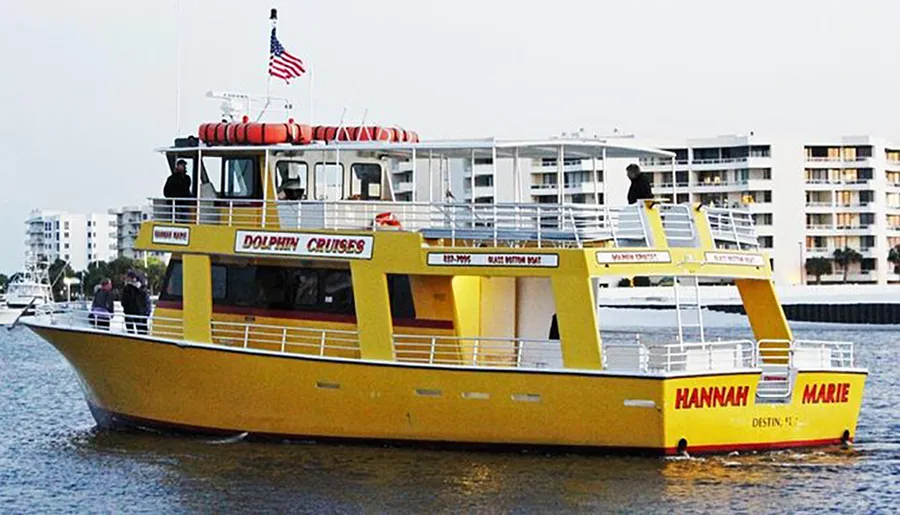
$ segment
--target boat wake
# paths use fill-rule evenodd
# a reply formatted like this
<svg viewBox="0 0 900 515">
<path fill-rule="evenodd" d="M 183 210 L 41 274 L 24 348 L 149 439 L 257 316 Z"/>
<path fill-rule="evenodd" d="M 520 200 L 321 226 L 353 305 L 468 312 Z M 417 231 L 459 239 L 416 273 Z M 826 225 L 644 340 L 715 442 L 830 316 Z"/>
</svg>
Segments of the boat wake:
<svg viewBox="0 0 900 515">
<path fill-rule="evenodd" d="M 250 434 L 247 432 L 243 432 L 241 433 L 227 438 L 221 439 L 208 441 L 205 443 L 212 445 L 219 445 L 237 443 L 242 441 Z"/>
</svg>

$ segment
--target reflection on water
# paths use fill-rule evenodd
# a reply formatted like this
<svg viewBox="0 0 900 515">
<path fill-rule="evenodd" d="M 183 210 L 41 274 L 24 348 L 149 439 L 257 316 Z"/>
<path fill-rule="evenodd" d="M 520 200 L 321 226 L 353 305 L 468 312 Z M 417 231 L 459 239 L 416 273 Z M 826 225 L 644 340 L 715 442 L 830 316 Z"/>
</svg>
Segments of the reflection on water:
<svg viewBox="0 0 900 515">
<path fill-rule="evenodd" d="M 896 478 L 900 472 L 900 429 L 892 403 L 900 378 L 894 332 L 802 328 L 800 337 L 858 340 L 861 362 L 872 369 L 858 433 L 856 448 L 671 459 L 567 454 L 474 452 L 366 446 L 262 443 L 240 439 L 181 437 L 146 433 L 95 431 L 71 369 L 50 348 L 25 331 L 0 335 L 0 512 L 44 511 L 189 512 L 252 510 L 261 512 L 332 511 L 418 512 L 603 511 L 654 513 L 701 511 L 890 511 L 899 497 Z"/>
</svg>

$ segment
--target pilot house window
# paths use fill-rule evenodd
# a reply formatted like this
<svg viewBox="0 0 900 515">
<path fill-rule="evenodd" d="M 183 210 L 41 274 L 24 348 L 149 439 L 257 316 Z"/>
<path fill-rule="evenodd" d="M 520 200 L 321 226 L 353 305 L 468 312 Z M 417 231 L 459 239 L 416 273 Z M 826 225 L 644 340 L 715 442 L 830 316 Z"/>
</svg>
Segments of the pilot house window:
<svg viewBox="0 0 900 515">
<path fill-rule="evenodd" d="M 258 179 L 254 158 L 236 158 L 234 159 L 225 159 L 223 166 L 223 179 L 224 186 L 222 196 L 228 198 L 261 198 L 260 182 Z"/>
</svg>

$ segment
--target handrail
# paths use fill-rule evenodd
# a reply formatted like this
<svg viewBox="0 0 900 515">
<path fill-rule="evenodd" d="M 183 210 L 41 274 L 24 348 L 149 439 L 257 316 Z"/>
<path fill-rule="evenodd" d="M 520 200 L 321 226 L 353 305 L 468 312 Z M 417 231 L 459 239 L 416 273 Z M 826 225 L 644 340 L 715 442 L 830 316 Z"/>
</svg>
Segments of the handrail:
<svg viewBox="0 0 900 515">
<path fill-rule="evenodd" d="M 123 332 L 175 339 L 181 339 L 183 335 L 183 319 L 157 316 L 127 315 L 121 312 L 111 313 L 64 307 L 57 305 L 45 305 L 36 316 L 47 318 L 52 325 L 83 329 L 89 329 L 114 332 Z"/>
<path fill-rule="evenodd" d="M 393 338 L 394 350 L 394 359 L 399 362 L 418 363 L 437 365 L 449 365 L 533 369 L 562 369 L 562 351 L 559 340 L 549 340 L 493 337 L 465 337 L 395 334 Z"/>
</svg>

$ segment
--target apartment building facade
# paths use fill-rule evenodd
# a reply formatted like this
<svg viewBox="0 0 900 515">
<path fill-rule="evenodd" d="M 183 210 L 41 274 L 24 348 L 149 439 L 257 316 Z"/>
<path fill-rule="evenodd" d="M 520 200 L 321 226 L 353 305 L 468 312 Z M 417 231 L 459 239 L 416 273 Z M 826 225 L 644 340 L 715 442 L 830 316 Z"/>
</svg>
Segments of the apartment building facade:
<svg viewBox="0 0 900 515">
<path fill-rule="evenodd" d="M 153 257 L 166 261 L 168 253 L 154 252 L 135 249 L 135 245 L 140 229 L 141 223 L 150 218 L 150 206 L 127 206 L 119 209 L 113 209 L 109 210 L 109 216 L 116 219 L 116 228 L 118 256 L 138 260 L 142 260 Z"/>
<path fill-rule="evenodd" d="M 68 262 L 74 270 L 86 269 L 88 262 L 114 259 L 118 255 L 117 224 L 115 217 L 104 214 L 93 213 L 89 214 L 71 213 L 61 211 L 33 210 L 26 222 L 25 253 L 40 261 L 54 262 L 57 258 Z"/>
</svg>

